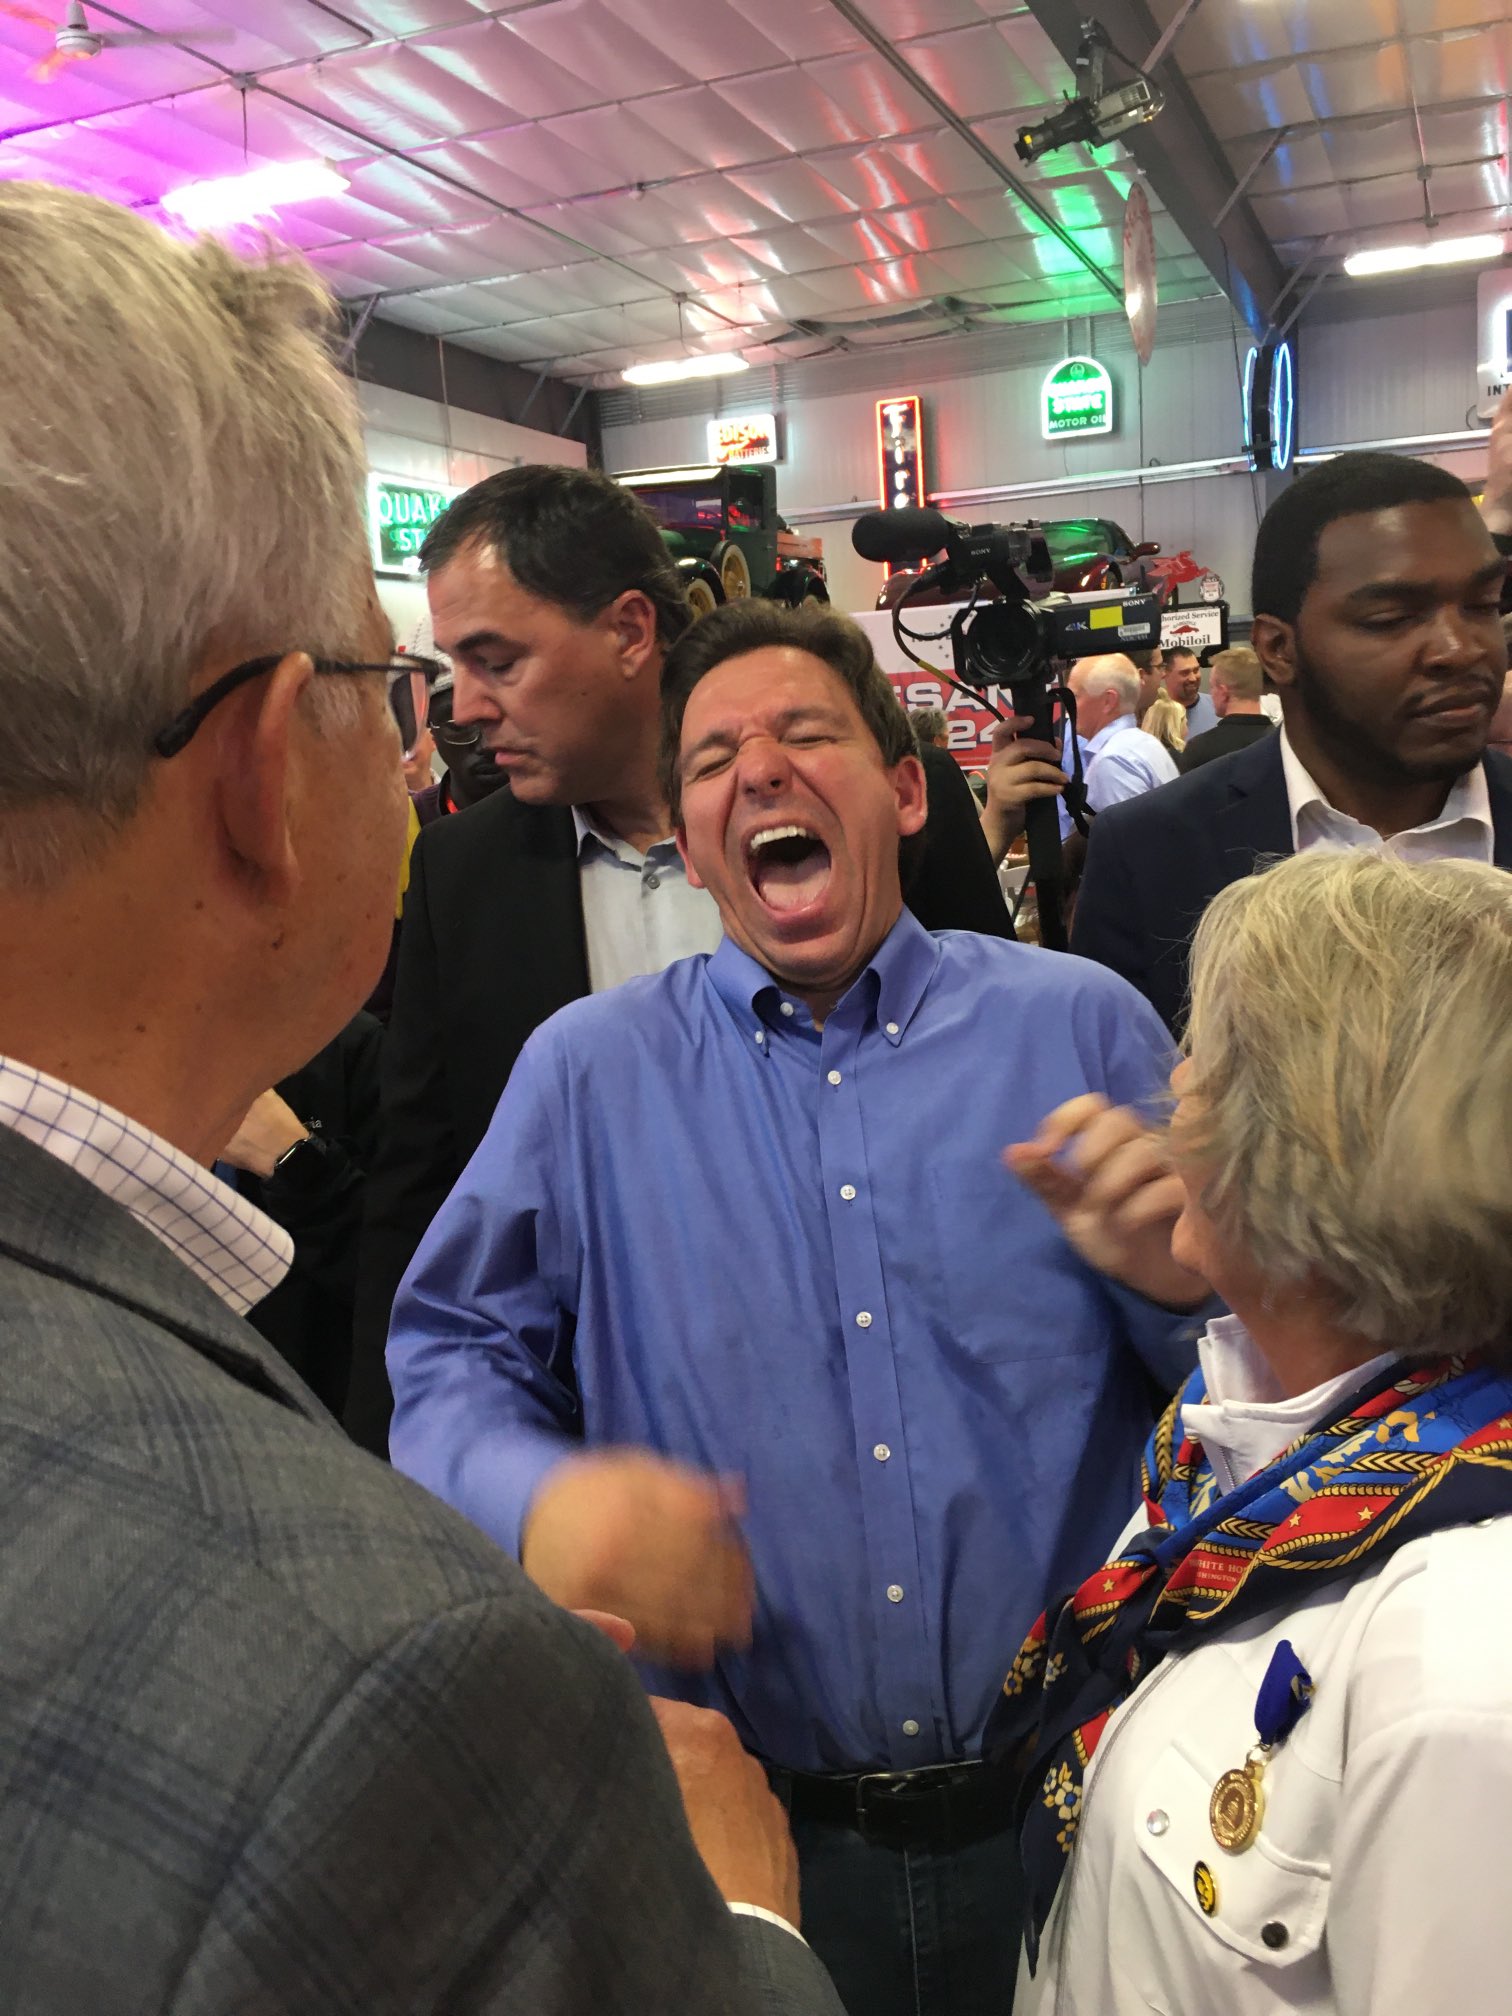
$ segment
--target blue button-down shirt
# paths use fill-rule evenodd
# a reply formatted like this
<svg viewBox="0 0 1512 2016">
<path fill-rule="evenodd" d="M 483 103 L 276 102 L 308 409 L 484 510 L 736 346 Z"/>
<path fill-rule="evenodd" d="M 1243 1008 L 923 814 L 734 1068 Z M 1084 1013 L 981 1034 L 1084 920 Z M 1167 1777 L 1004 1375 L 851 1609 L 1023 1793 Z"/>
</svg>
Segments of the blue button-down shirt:
<svg viewBox="0 0 1512 2016">
<path fill-rule="evenodd" d="M 757 1604 L 753 1646 L 702 1677 L 647 1672 L 653 1687 L 723 1709 L 757 1753 L 796 1769 L 908 1768 L 972 1753 L 1012 1655 L 1050 1594 L 1103 1559 L 1137 1497 L 1137 1456 L 1151 1419 L 1146 1364 L 1169 1390 L 1195 1360 L 1195 1326 L 1114 1287 L 1076 1258 L 1047 1211 L 1002 1168 L 1001 1147 L 1030 1136 L 1053 1106 L 1091 1088 L 1123 1103 L 1159 1093 L 1170 1061 L 1165 1030 L 1132 987 L 1090 962 L 967 933 L 928 934 L 906 913 L 822 1029 L 734 944 L 565 1009 L 534 1034 L 518 1061 L 488 1134 L 420 1247 L 397 1301 L 390 1344 L 394 1461 L 516 1552 L 530 1497 L 547 1471 L 578 1445 L 635 1444 L 746 1482 Z"/>
<path fill-rule="evenodd" d="M 1087 745 L 1089 756 L 1086 772 L 1087 801 L 1092 810 L 1099 811 L 1176 779 L 1179 774 L 1173 758 L 1157 739 L 1140 728 L 1132 714 L 1119 717 L 1093 737 Z"/>
</svg>

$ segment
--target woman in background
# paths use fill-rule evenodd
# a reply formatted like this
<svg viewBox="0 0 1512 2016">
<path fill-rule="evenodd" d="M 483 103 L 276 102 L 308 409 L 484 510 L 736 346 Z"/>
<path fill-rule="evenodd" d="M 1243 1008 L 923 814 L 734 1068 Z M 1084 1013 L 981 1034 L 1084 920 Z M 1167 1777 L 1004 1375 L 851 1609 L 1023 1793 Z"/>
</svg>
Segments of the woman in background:
<svg viewBox="0 0 1512 2016">
<path fill-rule="evenodd" d="M 1162 691 L 1156 697 L 1138 723 L 1144 731 L 1154 736 L 1178 763 L 1186 746 L 1187 721 L 1186 708 Z"/>
</svg>

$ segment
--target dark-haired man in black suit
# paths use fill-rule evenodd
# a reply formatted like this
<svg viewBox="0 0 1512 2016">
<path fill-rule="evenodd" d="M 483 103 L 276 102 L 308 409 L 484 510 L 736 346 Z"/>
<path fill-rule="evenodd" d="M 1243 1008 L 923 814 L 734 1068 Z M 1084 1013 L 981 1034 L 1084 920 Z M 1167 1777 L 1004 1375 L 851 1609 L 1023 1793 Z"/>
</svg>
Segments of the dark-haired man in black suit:
<svg viewBox="0 0 1512 2016">
<path fill-rule="evenodd" d="M 362 1445 L 386 1455 L 391 1401 L 384 1355 L 392 1298 L 424 1232 L 481 1140 L 521 1048 L 538 1025 L 570 1002 L 717 946 L 722 931 L 712 898 L 688 883 L 657 778 L 661 661 L 692 618 L 680 579 L 654 522 L 630 491 L 597 472 L 529 464 L 497 473 L 462 495 L 432 528 L 423 551 L 436 645 L 453 659 L 452 722 L 476 725 L 510 787 L 427 829 L 415 845 L 383 1064 L 379 1150 L 368 1180 L 346 1427 Z M 925 760 L 931 795 L 925 847 L 909 903 L 927 929 L 966 928 L 1008 937 L 1013 931 L 969 791 L 949 754 L 931 750 Z"/>
<path fill-rule="evenodd" d="M 1252 644 L 1282 701 L 1283 730 L 1248 749 L 1209 763 L 1164 790 L 1110 809 L 1095 822 L 1071 948 L 1120 972 L 1141 990 L 1175 1032 L 1185 1024 L 1190 939 L 1208 902 L 1221 889 L 1271 860 L 1315 845 L 1384 846 L 1408 859 L 1464 857 L 1512 868 L 1512 761 L 1486 746 L 1508 659 L 1498 613 L 1506 561 L 1460 480 L 1431 465 L 1380 453 L 1342 455 L 1299 478 L 1272 506 L 1259 530 L 1254 559 Z"/>
</svg>

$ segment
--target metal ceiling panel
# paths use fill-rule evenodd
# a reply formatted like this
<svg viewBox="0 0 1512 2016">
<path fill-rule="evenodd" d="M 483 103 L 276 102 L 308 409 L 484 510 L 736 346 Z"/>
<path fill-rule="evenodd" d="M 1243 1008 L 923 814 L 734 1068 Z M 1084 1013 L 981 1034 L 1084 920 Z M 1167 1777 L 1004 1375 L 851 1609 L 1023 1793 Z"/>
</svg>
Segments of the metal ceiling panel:
<svg viewBox="0 0 1512 2016">
<path fill-rule="evenodd" d="M 790 63 L 801 57 L 811 59 L 862 46 L 860 38 L 828 0 L 729 0 L 736 12 L 761 29 Z"/>
<path fill-rule="evenodd" d="M 564 116 L 537 130 L 576 150 L 593 169 L 595 179 L 583 186 L 588 190 L 640 185 L 697 173 L 706 165 L 699 157 L 676 145 L 662 130 L 655 116 L 655 101 L 642 100 L 635 106 L 608 104 Z M 561 197 L 585 192 L 557 182 L 551 192 Z"/>
<path fill-rule="evenodd" d="M 1481 97 L 1493 102 L 1503 100 L 1512 86 L 1512 24 L 1505 19 L 1470 29 L 1454 37 L 1442 36 L 1409 45 L 1408 54 L 1414 88 L 1421 102 L 1448 101 Z"/>
<path fill-rule="evenodd" d="M 746 11 L 727 0 L 614 0 L 615 10 L 625 25 L 649 42 L 675 53 L 678 71 L 705 83 L 767 68 L 792 59 L 792 52 L 765 30 L 775 11 L 767 7 Z"/>
<path fill-rule="evenodd" d="M 1039 31 L 1032 42 L 1018 22 L 995 25 L 985 23 L 960 33 L 932 37 L 908 48 L 908 60 L 940 95 L 968 119 L 1015 112 L 1035 113 L 1073 88 L 1070 70 Z"/>
<path fill-rule="evenodd" d="M 592 91 L 595 101 L 630 100 L 688 83 L 694 74 L 682 68 L 679 46 L 651 19 L 634 26 L 614 0 L 547 0 L 524 17 L 505 25 L 533 61 L 547 60 Z"/>
<path fill-rule="evenodd" d="M 351 184 L 344 195 L 286 213 L 280 225 L 349 296 L 380 296 L 378 312 L 506 357 L 584 377 L 636 354 L 675 354 L 683 337 L 784 357 L 825 339 L 792 336 L 793 321 L 848 322 L 855 347 L 886 345 L 950 323 L 943 296 L 1011 317 L 1104 308 L 1108 299 L 1022 196 L 1004 192 L 1009 173 L 1114 276 L 1131 151 L 1067 149 L 1026 170 L 1011 166 L 1017 128 L 1070 86 L 1067 57 L 1028 9 L 998 0 L 858 0 L 886 46 L 869 43 L 832 0 L 336 0 L 333 12 L 304 0 L 126 0 L 120 11 L 146 27 L 232 26 L 238 39 L 223 46 L 105 51 L 41 85 L 25 73 L 49 45 L 45 32 L 0 15 L 0 175 L 49 174 L 149 207 L 184 180 L 314 153 L 333 161 Z M 1294 252 L 1325 233 L 1377 235 L 1423 214 L 1413 94 L 1439 214 L 1507 220 L 1506 97 L 1512 77 L 1508 0 L 1310 0 L 1307 8 L 1205 0 L 1181 29 L 1174 59 L 1240 176 L 1282 123 L 1293 128 L 1254 178 L 1252 214 Z M 1166 299 L 1206 284 L 1177 220 L 1156 205 L 1157 270 Z M 1159 26 L 1183 0 L 1150 0 Z"/>
</svg>

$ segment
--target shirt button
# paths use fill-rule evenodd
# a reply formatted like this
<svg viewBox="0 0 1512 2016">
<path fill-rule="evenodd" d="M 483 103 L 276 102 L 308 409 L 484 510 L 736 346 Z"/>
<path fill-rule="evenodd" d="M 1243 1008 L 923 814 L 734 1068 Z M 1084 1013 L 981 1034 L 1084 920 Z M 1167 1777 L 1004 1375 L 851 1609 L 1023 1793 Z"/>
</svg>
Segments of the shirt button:
<svg viewBox="0 0 1512 2016">
<path fill-rule="evenodd" d="M 900 1032 L 898 1023 L 889 1021 L 885 1026 L 886 1033 L 890 1036 L 897 1036 Z"/>
<path fill-rule="evenodd" d="M 755 1042 L 759 1045 L 764 1044 L 765 1036 L 763 1031 L 757 1030 L 754 1035 Z"/>
<path fill-rule="evenodd" d="M 1165 1834 L 1169 1827 L 1169 1817 L 1165 1811 L 1156 1808 L 1148 1815 L 1146 1824 L 1148 1832 L 1153 1836 L 1159 1837 Z"/>
<path fill-rule="evenodd" d="M 901 1585 L 893 1584 L 888 1587 L 886 1592 L 889 1602 L 895 1604 L 902 1603 L 904 1596 L 904 1591 Z"/>
<path fill-rule="evenodd" d="M 858 1328 L 866 1329 L 871 1327 L 873 1318 L 870 1312 L 864 1310 L 857 1313 L 855 1320 Z"/>
<path fill-rule="evenodd" d="M 856 1200 L 857 1191 L 855 1186 L 847 1183 L 841 1186 L 839 1194 L 842 1200 L 848 1202 Z"/>
<path fill-rule="evenodd" d="M 1287 1927 L 1279 1921 L 1270 1921 L 1263 1926 L 1261 1935 L 1263 1943 L 1271 1950 L 1280 1950 L 1289 1943 L 1289 1932 Z"/>
<path fill-rule="evenodd" d="M 910 1717 L 901 1724 L 902 1731 L 906 1736 L 913 1737 L 919 1734 L 920 1724 Z"/>
<path fill-rule="evenodd" d="M 842 1080 L 842 1073 L 838 1070 L 832 1070 L 827 1074 L 828 1082 L 833 1086 L 837 1086 L 841 1084 Z"/>
<path fill-rule="evenodd" d="M 875 1459 L 880 1462 L 889 1461 L 891 1454 L 890 1446 L 884 1443 L 879 1443 L 874 1446 L 873 1453 Z"/>
<path fill-rule="evenodd" d="M 654 874 L 648 874 L 645 879 L 647 888 L 654 891 L 660 886 L 660 878 Z"/>
<path fill-rule="evenodd" d="M 780 1003 L 780 1012 L 786 1017 L 792 1017 L 795 1012 L 794 1005 L 790 1002 L 784 1001 Z"/>
</svg>

